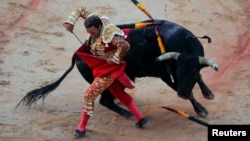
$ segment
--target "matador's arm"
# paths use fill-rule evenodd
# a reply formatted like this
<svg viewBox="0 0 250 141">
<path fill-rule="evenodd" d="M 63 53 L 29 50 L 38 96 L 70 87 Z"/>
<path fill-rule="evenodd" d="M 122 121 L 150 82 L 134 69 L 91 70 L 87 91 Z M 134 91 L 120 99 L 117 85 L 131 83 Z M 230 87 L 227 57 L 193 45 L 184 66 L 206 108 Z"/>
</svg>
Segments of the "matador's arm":
<svg viewBox="0 0 250 141">
<path fill-rule="evenodd" d="M 117 51 L 112 55 L 110 59 L 111 59 L 111 61 L 117 64 L 120 64 L 123 60 L 124 62 L 124 59 L 130 47 L 129 43 L 124 39 L 124 37 L 117 35 L 116 34 L 113 38 L 111 43 L 116 47 L 117 47 Z"/>
<path fill-rule="evenodd" d="M 79 17 L 83 17 L 81 18 L 86 19 L 88 16 L 89 15 L 92 13 L 91 11 L 83 7 L 78 7 L 74 9 L 68 17 L 68 19 L 64 22 L 72 24 L 73 25 L 74 25 L 76 21 L 77 21 Z"/>
<path fill-rule="evenodd" d="M 66 21 L 64 23 L 63 21 L 63 25 L 69 32 L 73 33 L 74 26 L 79 17 L 83 17 L 81 18 L 86 19 L 88 16 L 89 15 L 92 13 L 91 11 L 83 7 L 78 7 L 74 9 L 68 17 Z"/>
</svg>

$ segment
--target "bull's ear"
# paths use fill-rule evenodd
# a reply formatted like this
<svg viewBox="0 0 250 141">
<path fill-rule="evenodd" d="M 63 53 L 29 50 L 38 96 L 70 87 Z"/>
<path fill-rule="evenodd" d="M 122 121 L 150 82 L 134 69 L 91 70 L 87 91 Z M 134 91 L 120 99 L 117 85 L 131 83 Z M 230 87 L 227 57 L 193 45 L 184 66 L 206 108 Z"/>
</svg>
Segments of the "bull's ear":
<svg viewBox="0 0 250 141">
<path fill-rule="evenodd" d="M 161 55 L 156 58 L 156 61 L 159 62 L 170 59 L 174 59 L 177 60 L 180 54 L 181 53 L 175 52 L 169 52 L 165 53 Z"/>
<path fill-rule="evenodd" d="M 220 70 L 219 69 L 219 68 L 216 62 L 213 60 L 209 58 L 203 57 L 199 57 L 199 63 L 202 64 L 207 65 L 211 67 L 216 71 Z"/>
</svg>

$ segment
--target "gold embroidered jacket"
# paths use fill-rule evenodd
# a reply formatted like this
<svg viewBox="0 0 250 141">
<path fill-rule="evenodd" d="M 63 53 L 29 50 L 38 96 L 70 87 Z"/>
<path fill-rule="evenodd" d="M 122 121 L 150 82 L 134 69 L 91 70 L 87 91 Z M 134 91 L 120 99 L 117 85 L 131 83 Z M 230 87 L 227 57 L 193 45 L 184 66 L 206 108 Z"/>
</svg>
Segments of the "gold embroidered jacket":
<svg viewBox="0 0 250 141">
<path fill-rule="evenodd" d="M 123 31 L 113 24 L 110 21 L 108 17 L 103 16 L 99 13 L 94 13 L 87 9 L 83 7 L 77 7 L 68 17 L 67 21 L 65 22 L 72 24 L 73 26 L 80 16 L 84 19 L 85 19 L 90 16 L 94 15 L 99 17 L 102 21 L 103 25 L 100 37 L 96 38 L 97 39 L 90 38 L 91 48 L 91 53 L 100 59 L 111 59 L 111 61 L 117 64 L 121 63 L 126 55 L 128 51 L 130 46 L 128 42 L 125 39 L 125 35 Z"/>
</svg>

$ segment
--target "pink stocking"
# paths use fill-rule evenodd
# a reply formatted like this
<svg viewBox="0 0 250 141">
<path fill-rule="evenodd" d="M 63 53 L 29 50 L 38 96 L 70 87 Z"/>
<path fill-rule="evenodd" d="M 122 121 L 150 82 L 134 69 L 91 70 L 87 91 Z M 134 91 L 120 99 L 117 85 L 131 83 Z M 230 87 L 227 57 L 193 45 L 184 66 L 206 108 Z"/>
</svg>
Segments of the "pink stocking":
<svg viewBox="0 0 250 141">
<path fill-rule="evenodd" d="M 130 101 L 132 102 L 128 105 L 126 105 L 128 109 L 132 112 L 135 117 L 137 122 L 139 122 L 143 117 L 143 116 L 139 110 L 138 109 L 134 101 Z"/>
<path fill-rule="evenodd" d="M 82 114 L 80 122 L 77 129 L 80 131 L 84 131 L 86 127 L 87 123 L 88 120 L 90 116 L 86 113 L 88 112 L 86 112 L 83 110 L 82 109 Z"/>
</svg>

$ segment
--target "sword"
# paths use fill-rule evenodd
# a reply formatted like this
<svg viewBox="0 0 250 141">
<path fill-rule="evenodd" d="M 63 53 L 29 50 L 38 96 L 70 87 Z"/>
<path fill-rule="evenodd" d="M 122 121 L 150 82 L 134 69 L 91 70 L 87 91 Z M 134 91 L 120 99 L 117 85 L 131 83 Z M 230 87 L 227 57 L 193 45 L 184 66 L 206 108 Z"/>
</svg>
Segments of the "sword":
<svg viewBox="0 0 250 141">
<path fill-rule="evenodd" d="M 83 43 L 74 32 L 72 32 L 74 36 L 78 39 L 78 40 L 83 46 Z"/>
</svg>

